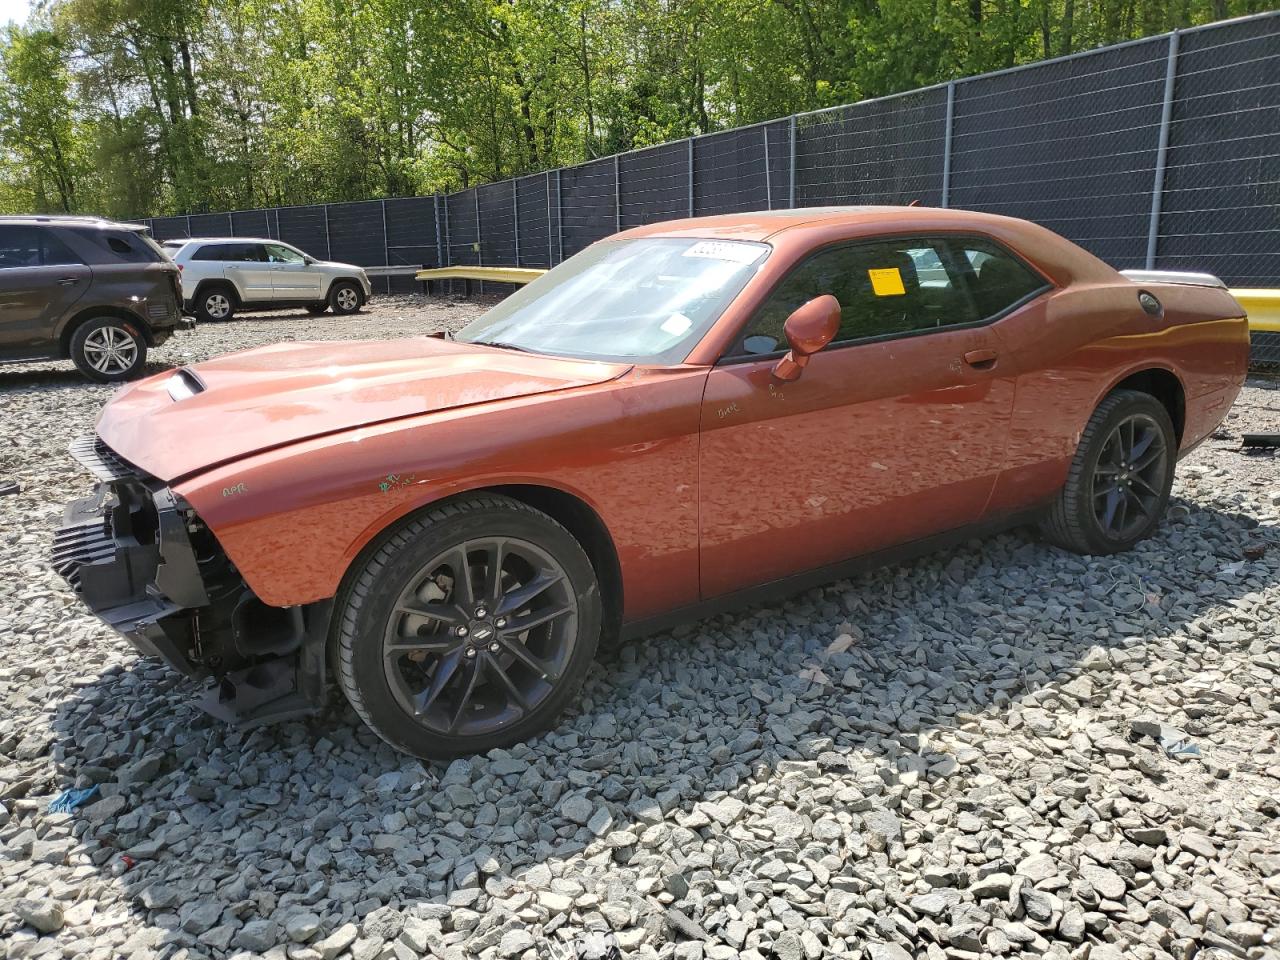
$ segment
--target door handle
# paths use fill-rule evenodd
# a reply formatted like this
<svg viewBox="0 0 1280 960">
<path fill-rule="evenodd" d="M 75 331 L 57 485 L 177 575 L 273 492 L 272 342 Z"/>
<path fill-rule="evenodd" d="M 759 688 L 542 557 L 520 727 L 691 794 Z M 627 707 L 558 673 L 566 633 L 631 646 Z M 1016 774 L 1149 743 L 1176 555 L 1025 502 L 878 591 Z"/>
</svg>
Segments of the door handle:
<svg viewBox="0 0 1280 960">
<path fill-rule="evenodd" d="M 965 363 L 978 370 L 989 370 L 995 366 L 997 359 L 997 351 L 987 348 L 968 351 L 963 356 Z"/>
<path fill-rule="evenodd" d="M 73 277 L 63 277 L 58 279 L 58 284 L 66 286 L 73 285 L 79 282 L 80 278 L 72 276 Z"/>
</svg>

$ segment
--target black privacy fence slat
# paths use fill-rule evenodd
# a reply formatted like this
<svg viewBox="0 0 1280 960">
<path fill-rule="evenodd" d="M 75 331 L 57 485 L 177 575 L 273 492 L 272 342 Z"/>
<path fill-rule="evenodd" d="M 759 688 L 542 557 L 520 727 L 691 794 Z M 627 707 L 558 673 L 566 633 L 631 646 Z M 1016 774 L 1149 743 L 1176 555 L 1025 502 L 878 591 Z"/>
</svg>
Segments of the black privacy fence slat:
<svg viewBox="0 0 1280 960">
<path fill-rule="evenodd" d="M 956 85 L 952 130 L 950 203 L 954 206 L 1030 218 L 1076 242 L 1120 269 L 1144 266 L 1168 60 L 1168 39 L 1162 37 L 1028 70 L 992 76 Z"/>
<path fill-rule="evenodd" d="M 1280 15 L 1221 26 L 1179 37 L 1175 94 L 1168 141 L 1169 166 L 1165 178 L 1156 254 L 1158 262 L 1167 268 L 1208 270 L 1241 287 L 1280 286 Z"/>
<path fill-rule="evenodd" d="M 192 237 L 218 237 L 234 234 L 232 214 L 222 213 L 192 215 L 187 218 L 186 235 Z"/>
<path fill-rule="evenodd" d="M 368 266 L 463 265 L 549 267 L 621 229 L 692 215 L 837 204 L 924 204 L 989 211 L 1034 220 L 1075 241 L 1118 268 L 1144 267 L 1213 272 L 1232 286 L 1280 287 L 1280 11 L 1132 42 L 845 106 L 655 146 L 574 166 L 436 196 L 161 217 L 145 221 L 158 240 L 208 236 L 259 236 L 286 240 L 313 255 Z M 384 289 L 411 289 L 412 279 L 404 278 Z"/>
<path fill-rule="evenodd" d="M 838 204 L 902 204 L 941 205 L 946 142 L 946 88 L 903 94 L 798 117 L 796 127 L 796 206 Z"/>
<path fill-rule="evenodd" d="M 551 208 L 554 201 L 552 174 L 537 174 L 514 181 L 517 211 L 516 218 L 519 243 L 515 266 L 547 269 L 552 265 L 554 255 L 551 222 Z"/>
<path fill-rule="evenodd" d="M 694 191 L 693 211 L 695 216 L 717 213 L 739 212 L 768 209 L 770 205 L 768 169 L 765 158 L 767 132 L 763 124 L 697 138 L 693 141 Z"/>
<path fill-rule="evenodd" d="M 231 224 L 231 232 L 237 236 L 278 239 L 273 233 L 274 219 L 271 215 L 272 211 L 258 209 L 256 210 L 235 211 L 230 214 Z"/>
<path fill-rule="evenodd" d="M 311 205 L 279 208 L 275 211 L 277 238 L 294 245 L 315 258 L 331 259 L 326 213 L 324 205 Z"/>
<path fill-rule="evenodd" d="M 617 200 L 615 176 L 618 170 L 614 160 L 610 158 L 560 170 L 561 206 L 561 250 L 563 259 L 571 256 L 597 240 L 617 231 Z"/>
<path fill-rule="evenodd" d="M 620 216 L 622 229 L 688 216 L 690 211 L 691 167 L 690 162 L 692 141 L 684 140 L 624 154 L 619 157 Z"/>
<path fill-rule="evenodd" d="M 516 263 L 516 231 L 515 184 L 513 180 L 479 187 L 476 193 L 479 210 L 481 245 L 480 257 L 483 263 L 510 265 Z"/>
<path fill-rule="evenodd" d="M 380 201 L 331 204 L 327 206 L 327 217 L 330 255 L 331 259 L 363 266 L 387 265 L 388 255 L 382 217 L 384 209 Z"/>
</svg>

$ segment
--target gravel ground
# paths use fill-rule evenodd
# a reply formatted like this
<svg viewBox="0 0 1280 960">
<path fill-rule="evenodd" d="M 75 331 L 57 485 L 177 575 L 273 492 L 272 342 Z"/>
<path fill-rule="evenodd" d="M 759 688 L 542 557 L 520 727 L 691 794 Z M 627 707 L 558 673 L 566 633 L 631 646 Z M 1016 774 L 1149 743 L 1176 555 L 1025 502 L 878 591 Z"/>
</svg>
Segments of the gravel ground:
<svg viewBox="0 0 1280 960">
<path fill-rule="evenodd" d="M 1252 381 L 1220 434 L 1181 465 L 1170 517 L 1158 536 L 1124 558 L 1080 559 L 1014 533 L 811 591 L 787 603 L 719 617 L 610 653 L 589 677 L 582 706 L 542 740 L 447 766 L 426 766 L 390 751 L 338 700 L 318 719 L 239 734 L 197 712 L 189 683 L 133 650 L 85 613 L 46 563 L 49 538 L 64 503 L 91 484 L 64 451 L 111 394 L 60 365 L 0 369 L 0 476 L 24 488 L 0 500 L 0 943 L 6 956 L 359 958 L 568 956 L 587 931 L 611 931 L 623 957 L 795 959 L 1050 956 L 1097 960 L 1277 955 L 1280 914 L 1280 456 L 1241 453 L 1240 432 L 1280 426 L 1280 389 Z M 478 305 L 382 299 L 352 319 L 285 314 L 207 327 L 156 352 L 157 367 L 285 338 L 399 336 L 461 323 Z M 50 799 L 66 787 L 91 785 L 99 792 L 74 814 L 47 812 Z"/>
</svg>

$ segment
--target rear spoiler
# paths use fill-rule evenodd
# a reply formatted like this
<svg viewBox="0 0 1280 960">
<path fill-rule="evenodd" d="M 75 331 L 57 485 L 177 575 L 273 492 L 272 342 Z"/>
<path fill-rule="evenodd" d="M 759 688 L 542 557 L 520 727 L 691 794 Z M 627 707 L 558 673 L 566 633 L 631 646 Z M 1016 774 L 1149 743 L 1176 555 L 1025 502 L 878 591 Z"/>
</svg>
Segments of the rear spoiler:
<svg viewBox="0 0 1280 960">
<path fill-rule="evenodd" d="M 1156 270 L 1121 270 L 1121 275 L 1135 283 L 1142 284 L 1176 284 L 1226 288 L 1226 284 L 1215 276 L 1205 273 Z"/>
</svg>

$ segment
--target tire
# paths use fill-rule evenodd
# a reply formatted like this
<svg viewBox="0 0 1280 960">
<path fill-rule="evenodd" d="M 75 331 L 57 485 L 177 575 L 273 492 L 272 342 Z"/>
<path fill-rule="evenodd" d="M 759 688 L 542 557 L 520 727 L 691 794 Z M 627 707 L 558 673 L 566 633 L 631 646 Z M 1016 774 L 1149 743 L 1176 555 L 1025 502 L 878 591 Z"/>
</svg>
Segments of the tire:
<svg viewBox="0 0 1280 960">
<path fill-rule="evenodd" d="M 1116 390 L 1102 401 L 1085 427 L 1064 487 L 1040 527 L 1047 540 L 1079 554 L 1104 555 L 1127 551 L 1154 531 L 1167 508 L 1177 455 L 1176 435 L 1167 409 L 1152 396 L 1138 391 Z"/>
<path fill-rule="evenodd" d="M 320 315 L 326 312 L 329 308 L 328 303 L 322 302 L 307 304 L 305 308 L 310 315 Z"/>
<path fill-rule="evenodd" d="M 578 541 L 551 517 L 519 501 L 496 495 L 478 495 L 436 506 L 404 522 L 355 563 L 337 597 L 331 639 L 334 670 L 343 693 L 364 722 L 393 747 L 422 758 L 441 759 L 482 752 L 521 741 L 549 729 L 580 688 L 597 650 L 603 608 L 594 569 Z M 461 589 L 453 573 L 464 555 L 470 575 Z"/>
<path fill-rule="evenodd" d="M 91 380 L 102 383 L 125 381 L 139 376 L 144 368 L 147 354 L 147 341 L 136 323 L 111 316 L 92 318 L 78 326 L 72 336 L 69 347 L 70 357 L 80 371 Z"/>
<path fill-rule="evenodd" d="M 341 281 L 334 284 L 330 291 L 328 302 L 334 313 L 340 315 L 346 315 L 356 313 L 362 305 L 362 294 L 358 285 L 349 281 Z"/>
<path fill-rule="evenodd" d="M 195 312 L 199 320 L 205 322 L 217 322 L 229 320 L 233 317 L 238 307 L 238 299 L 233 288 L 226 284 L 219 283 L 209 285 L 201 289 L 194 303 Z"/>
</svg>

